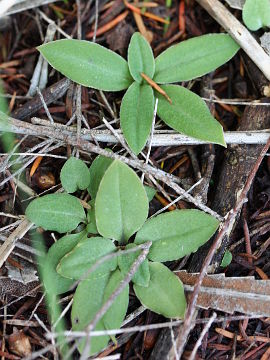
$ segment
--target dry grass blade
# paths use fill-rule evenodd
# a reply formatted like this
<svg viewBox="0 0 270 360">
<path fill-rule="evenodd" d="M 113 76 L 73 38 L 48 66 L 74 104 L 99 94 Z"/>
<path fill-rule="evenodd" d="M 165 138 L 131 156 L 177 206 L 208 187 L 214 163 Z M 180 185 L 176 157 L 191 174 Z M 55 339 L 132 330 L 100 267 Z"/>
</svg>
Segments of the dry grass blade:
<svg viewBox="0 0 270 360">
<path fill-rule="evenodd" d="M 28 231 L 33 225 L 34 224 L 30 222 L 26 219 L 24 219 L 18 227 L 12 233 L 1 246 L 0 249 L 0 269 L 14 248 L 17 240 L 21 239 Z"/>
</svg>

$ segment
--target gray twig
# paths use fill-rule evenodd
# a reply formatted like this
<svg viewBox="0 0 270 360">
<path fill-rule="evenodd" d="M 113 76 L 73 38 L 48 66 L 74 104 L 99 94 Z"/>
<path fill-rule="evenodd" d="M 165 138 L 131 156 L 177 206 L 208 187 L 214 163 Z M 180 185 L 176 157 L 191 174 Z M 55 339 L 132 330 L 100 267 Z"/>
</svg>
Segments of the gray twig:
<svg viewBox="0 0 270 360">
<path fill-rule="evenodd" d="M 148 148 L 147 154 L 146 155 L 145 164 L 148 164 L 150 156 L 153 140 L 155 124 L 157 112 L 158 102 L 158 98 L 156 98 L 154 110 L 152 122 L 150 138 Z M 144 182 L 144 174 L 143 172 L 141 179 L 142 183 Z"/>
<path fill-rule="evenodd" d="M 182 188 L 177 183 L 180 179 L 159 169 L 134 159 L 128 159 L 124 156 L 118 155 L 103 149 L 82 139 L 83 135 L 80 139 L 79 144 L 75 133 L 71 131 L 67 131 L 62 127 L 41 127 L 11 118 L 0 112 L 0 131 L 2 130 L 6 131 L 8 127 L 4 124 L 1 124 L 1 122 L 8 120 L 9 124 L 8 130 L 12 132 L 22 132 L 28 134 L 48 137 L 52 139 L 68 142 L 71 145 L 79 148 L 87 152 L 91 152 L 111 158 L 120 160 L 126 163 L 130 166 L 153 176 L 157 179 L 160 180 L 170 187 L 179 195 L 183 195 L 187 201 L 194 203 L 198 208 L 210 214 L 222 222 L 223 218 L 214 211 L 189 194 Z"/>
<path fill-rule="evenodd" d="M 216 319 L 217 315 L 215 311 L 209 320 L 206 324 L 197 341 L 195 345 L 189 358 L 189 360 L 195 360 L 196 354 L 199 348 L 200 347 L 204 337 L 210 328 L 215 319 Z"/>
</svg>

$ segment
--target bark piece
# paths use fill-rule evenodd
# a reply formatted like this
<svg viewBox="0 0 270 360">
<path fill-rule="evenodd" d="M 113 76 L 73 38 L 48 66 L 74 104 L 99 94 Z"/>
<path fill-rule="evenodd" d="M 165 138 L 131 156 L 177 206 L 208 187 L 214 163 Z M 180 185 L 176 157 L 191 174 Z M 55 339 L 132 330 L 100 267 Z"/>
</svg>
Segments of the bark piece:
<svg viewBox="0 0 270 360">
<path fill-rule="evenodd" d="M 4 295 L 8 297 L 8 298 L 15 297 L 28 296 L 35 297 L 40 290 L 41 292 L 41 288 L 39 286 L 39 282 L 35 281 L 27 284 L 24 284 L 18 281 L 10 279 L 11 278 L 5 277 L 0 277 L 0 297 L 1 299 Z"/>
<path fill-rule="evenodd" d="M 270 316 L 270 291 L 269 280 L 255 280 L 253 276 L 243 277 L 230 277 L 226 278 L 224 273 L 221 274 L 205 276 L 202 284 L 197 302 L 197 306 L 204 309 L 213 309 L 223 311 L 232 314 L 235 312 L 256 316 Z M 184 287 L 188 297 L 191 293 L 198 278 L 198 274 L 190 274 L 185 271 L 178 271 L 176 274 L 184 284 Z"/>
<path fill-rule="evenodd" d="M 66 78 L 63 78 L 63 79 L 52 85 L 43 91 L 42 92 L 43 97 L 46 104 L 48 105 L 60 98 L 65 94 L 70 84 L 70 80 Z M 36 95 L 35 97 L 27 102 L 22 106 L 16 109 L 12 114 L 15 118 L 22 120 L 34 114 L 38 111 L 43 108 L 43 105 L 39 96 L 40 95 Z"/>
</svg>

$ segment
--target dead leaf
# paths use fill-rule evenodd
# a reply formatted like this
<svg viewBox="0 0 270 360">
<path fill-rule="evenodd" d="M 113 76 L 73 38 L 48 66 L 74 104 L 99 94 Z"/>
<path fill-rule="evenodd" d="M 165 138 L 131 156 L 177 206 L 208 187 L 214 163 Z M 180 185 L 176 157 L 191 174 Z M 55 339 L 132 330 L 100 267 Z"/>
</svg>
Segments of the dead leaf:
<svg viewBox="0 0 270 360">
<path fill-rule="evenodd" d="M 31 354 L 31 345 L 28 337 L 22 330 L 18 332 L 17 328 L 14 328 L 13 333 L 8 337 L 9 350 L 15 354 L 20 356 L 25 357 Z"/>
<path fill-rule="evenodd" d="M 224 274 L 218 274 L 216 275 L 208 275 L 204 278 L 197 301 L 197 306 L 204 309 L 210 309 L 220 310 L 229 313 L 239 312 L 246 314 L 257 316 L 270 316 L 270 280 L 255 280 L 254 277 L 237 277 L 226 278 Z M 198 274 L 190 274 L 184 271 L 180 271 L 175 273 L 182 281 L 188 297 L 191 293 L 198 278 Z"/>
</svg>

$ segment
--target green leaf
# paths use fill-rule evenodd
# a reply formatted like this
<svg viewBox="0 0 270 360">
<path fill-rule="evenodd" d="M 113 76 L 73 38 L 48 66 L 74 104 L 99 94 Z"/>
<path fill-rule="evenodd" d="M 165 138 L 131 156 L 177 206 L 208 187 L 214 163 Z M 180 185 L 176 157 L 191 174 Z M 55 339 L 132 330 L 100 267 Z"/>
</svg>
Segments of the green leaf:
<svg viewBox="0 0 270 360">
<path fill-rule="evenodd" d="M 6 99 L 3 95 L 4 95 L 4 92 L 2 86 L 2 82 L 0 82 L 0 109 L 1 112 L 6 113 L 8 112 L 8 109 Z"/>
<path fill-rule="evenodd" d="M 108 282 L 109 274 L 97 279 L 96 278 L 86 279 L 80 282 L 78 286 L 74 295 L 72 309 L 71 313 L 72 329 L 74 331 L 83 331 L 89 324 L 94 318 L 97 313 L 103 305 L 103 301 L 105 288 Z M 109 336 L 105 335 L 103 336 L 91 337 L 91 353 L 88 355 L 92 355 L 106 347 L 109 341 Z M 94 330 L 106 330 L 101 318 Z M 85 344 L 85 339 L 79 343 L 78 349 L 82 354 Z"/>
<path fill-rule="evenodd" d="M 209 34 L 193 38 L 172 46 L 160 54 L 156 59 L 156 68 L 154 77 L 154 81 L 160 84 L 171 83 L 190 80 L 204 75 L 214 70 L 225 63 L 233 57 L 239 49 L 238 45 L 228 34 Z"/>
<path fill-rule="evenodd" d="M 53 67 L 67 77 L 79 84 L 101 90 L 108 91 L 118 91 L 128 88 L 133 81 L 130 75 L 127 62 L 122 57 L 98 44 L 82 40 L 67 39 L 63 40 L 58 40 L 39 46 L 38 49 L 48 62 Z"/>
<path fill-rule="evenodd" d="M 70 157 L 65 163 L 61 170 L 60 174 L 60 178 L 63 188 L 69 193 L 75 193 L 78 189 L 82 190 L 86 189 L 89 185 L 90 181 L 90 176 L 88 168 L 83 161 L 74 157 Z"/>
<path fill-rule="evenodd" d="M 135 32 L 131 38 L 130 43 L 128 49 L 128 64 L 130 72 L 134 80 L 138 82 L 138 83 L 142 83 L 143 78 L 142 80 L 141 73 L 145 74 L 152 79 L 155 71 L 155 62 L 152 51 L 151 47 L 146 39 L 138 32 Z"/>
<path fill-rule="evenodd" d="M 152 123 L 154 111 L 154 97 L 153 90 L 150 85 L 145 84 L 141 85 L 135 82 L 129 87 L 122 100 L 120 111 L 120 119 L 121 127 L 124 136 L 129 146 L 136 155 L 140 153 L 140 152 L 144 147 L 151 130 Z"/>
<path fill-rule="evenodd" d="M 120 161 L 115 160 L 109 167 L 105 173 L 101 181 L 96 198 L 95 207 L 97 229 L 101 235 L 122 242 L 126 242 L 137 230 L 141 228 L 147 217 L 149 208 L 147 196 L 144 188 L 136 173 L 125 164 Z"/>
<path fill-rule="evenodd" d="M 114 257 L 106 261 L 99 265 L 97 269 L 88 276 L 87 275 L 88 270 L 101 258 L 108 254 L 113 253 L 116 249 L 114 245 L 111 240 L 100 237 L 93 237 L 89 238 L 85 238 L 78 242 L 78 244 L 68 253 L 61 259 L 57 267 L 57 272 L 62 276 L 72 279 L 79 279 L 84 276 L 96 278 L 101 277 L 105 274 L 115 269 L 117 265 L 117 257 Z"/>
<path fill-rule="evenodd" d="M 107 330 L 120 328 L 125 317 L 127 311 L 129 300 L 129 286 L 127 285 L 124 289 L 116 298 L 113 303 L 103 317 L 103 322 Z M 103 303 L 107 303 L 106 302 L 117 288 L 119 287 L 121 282 L 124 278 L 124 276 L 119 270 L 115 270 L 111 275 L 105 289 L 104 294 Z"/>
<path fill-rule="evenodd" d="M 138 285 L 147 287 L 149 284 L 150 276 L 148 260 L 146 259 L 140 266 L 134 275 L 132 279 L 133 283 Z M 138 257 L 141 253 L 141 249 L 137 251 L 129 254 L 125 254 L 118 256 L 118 265 L 123 274 L 127 274 L 130 270 L 130 269 L 134 262 Z M 126 246 L 125 250 L 127 250 L 136 247 L 136 245 L 132 243 Z"/>
<path fill-rule="evenodd" d="M 209 239 L 215 232 L 219 224 L 219 222 L 213 217 L 201 211 L 200 210 L 189 210 L 177 210 L 163 214 L 161 214 L 147 221 L 136 235 L 135 244 L 141 244 L 152 240 L 152 245 L 149 252 L 148 257 L 150 260 L 163 262 L 176 260 L 181 258 L 186 255 L 196 251 L 199 247 L 209 240 Z"/>
<path fill-rule="evenodd" d="M 186 302 L 183 285 L 177 276 L 161 263 L 153 262 L 155 263 L 149 263 L 150 275 L 149 287 L 143 287 L 138 285 L 134 285 L 134 290 L 137 297 L 144 306 L 149 309 L 168 318 L 184 318 L 186 307 Z"/>
<path fill-rule="evenodd" d="M 250 30 L 255 31 L 256 31 L 262 27 L 266 26 L 270 26 L 270 0 L 246 0 L 244 5 L 242 14 L 243 20 L 245 24 Z"/>
<path fill-rule="evenodd" d="M 74 248 L 80 240 L 87 236 L 86 232 L 84 231 L 77 234 L 73 234 L 67 235 L 61 238 L 51 246 L 46 256 L 46 260 L 44 262 L 45 265 L 43 273 L 43 283 L 47 292 L 49 292 L 51 287 L 50 284 L 54 284 L 55 295 L 61 294 L 67 292 L 75 281 L 65 278 L 61 276 L 56 272 L 56 268 L 60 260 L 64 256 Z"/>
<path fill-rule="evenodd" d="M 149 186 L 145 185 L 144 186 L 148 199 L 148 201 L 151 202 L 155 195 L 157 191 L 155 191 L 157 190 Z"/>
<path fill-rule="evenodd" d="M 230 251 L 226 250 L 225 252 L 220 266 L 224 268 L 228 266 L 231 263 L 232 259 L 232 253 Z"/>
<path fill-rule="evenodd" d="M 56 231 L 60 233 L 68 232 L 73 230 L 77 227 L 80 222 L 84 222 L 86 219 L 85 213 L 83 207 L 77 198 L 71 195 L 67 194 L 49 194 L 34 200 L 29 204 L 26 210 L 26 217 L 32 222 L 46 230 Z"/>
<path fill-rule="evenodd" d="M 113 159 L 100 155 L 95 158 L 95 159 L 92 163 L 89 170 L 90 172 L 90 183 L 88 189 L 89 194 L 91 195 L 92 199 L 95 199 L 101 180 L 104 175 L 104 174 L 108 167 L 112 164 L 113 160 Z"/>
<path fill-rule="evenodd" d="M 95 208 L 95 203 L 94 199 L 90 201 L 89 204 L 91 207 L 92 208 L 87 211 L 87 219 L 88 223 L 86 228 L 88 233 L 93 234 L 98 234 L 98 231 L 96 225 Z"/>
<path fill-rule="evenodd" d="M 123 280 L 123 276 L 119 270 L 115 270 L 109 277 L 109 274 L 98 279 L 87 279 L 81 282 L 75 292 L 71 315 L 72 321 L 72 329 L 75 331 L 84 330 L 85 328 L 93 319 L 102 306 L 119 286 L 121 281 Z M 107 330 L 120 328 L 127 311 L 129 299 L 129 289 L 127 285 L 123 291 L 118 296 L 103 317 L 98 323 L 95 330 Z M 107 344 L 109 340 L 109 336 L 91 337 L 91 355 L 103 349 Z M 82 352 L 86 341 L 82 341 L 79 346 L 79 351 Z"/>
<path fill-rule="evenodd" d="M 159 99 L 157 112 L 160 117 L 168 126 L 181 133 L 197 139 L 226 146 L 222 127 L 218 121 L 214 119 L 205 103 L 199 96 L 183 87 L 175 85 L 164 85 L 162 88 L 172 100 L 172 105 L 160 94 L 156 94 Z"/>
</svg>

